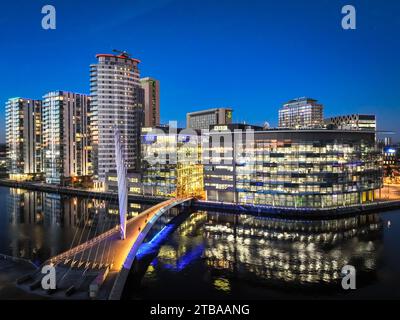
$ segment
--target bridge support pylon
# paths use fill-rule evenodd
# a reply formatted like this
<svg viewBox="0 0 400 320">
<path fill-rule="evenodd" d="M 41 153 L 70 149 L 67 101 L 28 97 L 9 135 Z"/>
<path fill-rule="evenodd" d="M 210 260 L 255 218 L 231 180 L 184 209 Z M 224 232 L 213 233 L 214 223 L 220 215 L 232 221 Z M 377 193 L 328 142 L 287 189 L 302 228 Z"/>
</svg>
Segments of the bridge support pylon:
<svg viewBox="0 0 400 320">
<path fill-rule="evenodd" d="M 116 165 L 117 169 L 118 191 L 119 206 L 120 226 L 120 235 L 123 241 L 126 237 L 126 222 L 128 202 L 127 177 L 127 172 L 124 159 L 123 148 L 121 142 L 121 135 L 119 130 L 116 127 L 114 132 L 115 144 Z"/>
</svg>

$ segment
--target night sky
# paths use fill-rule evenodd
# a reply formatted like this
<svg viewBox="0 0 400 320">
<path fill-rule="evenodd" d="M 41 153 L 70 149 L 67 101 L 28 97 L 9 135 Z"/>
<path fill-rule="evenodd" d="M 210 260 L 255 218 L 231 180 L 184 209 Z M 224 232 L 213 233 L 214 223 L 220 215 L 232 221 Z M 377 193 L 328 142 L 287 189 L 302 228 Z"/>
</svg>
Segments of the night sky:
<svg viewBox="0 0 400 320">
<path fill-rule="evenodd" d="M 281 0 L 277 1 L 235 0 L 170 0 L 56 1 L 14 0 L 1 3 L 0 30 L 1 41 L 0 62 L 1 85 L 0 90 L 0 142 L 4 141 L 4 102 L 11 97 L 41 98 L 47 91 L 62 90 L 89 93 L 89 64 L 96 62 L 95 53 L 112 53 L 112 48 L 126 50 L 141 61 L 141 76 L 153 76 L 161 81 L 161 121 L 176 120 L 183 126 L 186 112 L 204 108 L 229 106 L 234 108 L 234 121 L 261 124 L 267 120 L 273 126 L 277 124 L 278 108 L 286 101 L 299 96 L 311 96 L 325 105 L 325 116 L 350 113 L 377 113 L 379 130 L 397 130 L 400 116 L 400 0 L 348 0 L 344 1 L 326 0 Z M 47 4 L 55 5 L 57 12 L 57 30 L 45 30 L 41 28 L 41 7 Z M 357 12 L 357 30 L 343 30 L 341 26 L 341 7 L 347 4 L 355 5 Z"/>
</svg>

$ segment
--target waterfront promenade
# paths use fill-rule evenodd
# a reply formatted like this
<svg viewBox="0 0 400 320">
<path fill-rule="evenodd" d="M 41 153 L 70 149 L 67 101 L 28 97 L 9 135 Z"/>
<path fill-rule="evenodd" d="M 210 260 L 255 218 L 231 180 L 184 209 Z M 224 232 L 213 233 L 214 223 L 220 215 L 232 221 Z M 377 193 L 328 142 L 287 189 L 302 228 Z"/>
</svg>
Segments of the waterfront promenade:
<svg viewBox="0 0 400 320">
<path fill-rule="evenodd" d="M 47 184 L 39 182 L 27 182 L 17 181 L 6 179 L 0 179 L 0 186 L 23 189 L 42 192 L 53 193 L 61 194 L 69 196 L 75 196 L 88 198 L 101 199 L 113 200 L 118 201 L 118 192 L 107 192 L 88 189 L 69 187 Z M 140 202 L 144 203 L 155 204 L 166 200 L 169 198 L 163 197 L 146 195 L 146 196 L 138 194 L 133 195 L 128 195 L 128 200 L 132 202 Z"/>
<path fill-rule="evenodd" d="M 308 219 L 330 219 L 339 217 L 378 212 L 388 211 L 400 208 L 400 186 L 393 185 L 382 187 L 380 194 L 376 191 L 377 197 L 375 202 L 343 206 L 332 208 L 301 208 L 263 205 L 241 204 L 200 200 L 193 201 L 191 206 L 195 209 L 204 210 L 222 210 L 235 213 L 261 214 L 291 219 L 301 218 Z M 0 186 L 4 186 L 24 189 L 36 191 L 63 194 L 69 196 L 76 196 L 90 198 L 104 199 L 118 201 L 118 194 L 115 192 L 103 192 L 85 189 L 50 185 L 44 183 L 32 182 L 22 182 L 5 179 L 0 179 Z M 165 197 L 138 194 L 134 195 L 130 194 L 127 199 L 131 202 L 136 202 L 156 204 L 169 199 Z"/>
</svg>

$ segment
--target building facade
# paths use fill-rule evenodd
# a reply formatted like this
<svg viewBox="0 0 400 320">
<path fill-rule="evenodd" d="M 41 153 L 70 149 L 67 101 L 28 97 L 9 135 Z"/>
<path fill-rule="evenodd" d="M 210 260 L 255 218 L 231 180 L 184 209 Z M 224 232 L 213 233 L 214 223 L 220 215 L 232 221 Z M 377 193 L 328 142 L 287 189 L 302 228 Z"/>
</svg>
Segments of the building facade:
<svg viewBox="0 0 400 320">
<path fill-rule="evenodd" d="M 144 91 L 144 127 L 155 127 L 160 125 L 160 84 L 158 80 L 148 77 L 140 79 L 141 85 Z"/>
<path fill-rule="evenodd" d="M 90 77 L 91 102 L 90 115 L 91 121 L 90 125 L 92 152 L 91 155 L 95 180 L 97 180 L 96 187 L 103 188 L 107 173 L 110 171 L 115 171 L 116 166 L 115 161 L 115 141 L 114 133 L 117 128 L 121 135 L 121 142 L 124 150 L 123 155 L 126 162 L 126 166 L 128 170 L 137 170 L 140 166 L 140 131 L 144 121 L 144 112 L 143 108 L 144 94 L 140 84 L 139 60 L 131 58 L 126 54 L 117 55 L 107 54 L 97 54 L 97 63 L 90 66 L 91 70 Z"/>
<path fill-rule="evenodd" d="M 323 115 L 323 105 L 318 103 L 317 100 L 309 98 L 304 97 L 291 100 L 285 104 L 283 106 L 279 111 L 279 128 L 293 128 L 297 129 L 304 128 L 318 128 L 324 126 Z"/>
<path fill-rule="evenodd" d="M 194 112 L 187 113 L 186 120 L 186 127 L 191 128 L 197 130 L 205 129 L 209 129 L 210 126 L 215 125 L 223 125 L 232 123 L 232 112 L 233 112 L 231 108 L 216 108 L 214 109 L 210 109 Z"/>
<path fill-rule="evenodd" d="M 398 145 L 393 145 L 391 146 L 387 146 L 383 148 L 383 165 L 386 167 L 399 167 L 400 165 L 400 146 Z"/>
<path fill-rule="evenodd" d="M 143 175 L 142 180 L 144 194 L 150 195 L 170 197 L 175 196 L 184 196 L 189 194 L 198 195 L 204 191 L 204 180 L 203 167 L 201 163 L 202 151 L 198 133 L 191 130 L 187 133 L 185 129 L 178 129 L 174 132 L 169 132 L 169 127 L 160 127 L 156 128 L 142 128 L 142 152 L 143 156 L 142 171 Z"/>
<path fill-rule="evenodd" d="M 328 118 L 324 120 L 325 124 L 329 127 L 345 130 L 359 130 L 376 131 L 376 116 L 374 115 L 350 114 L 352 115 L 345 115 Z"/>
<path fill-rule="evenodd" d="M 126 176 L 127 178 L 127 183 L 128 193 L 138 195 L 142 195 L 144 194 L 143 187 L 142 182 L 141 184 L 142 178 L 142 177 L 141 173 L 137 172 L 127 172 Z M 118 191 L 118 180 L 116 171 L 111 171 L 107 173 L 106 178 L 105 187 L 105 191 L 109 191 L 117 193 Z"/>
<path fill-rule="evenodd" d="M 0 144 L 0 176 L 5 176 L 7 172 L 7 157 L 6 148 L 6 144 Z"/>
<path fill-rule="evenodd" d="M 6 106 L 6 151 L 8 164 L 7 165 L 9 175 L 11 179 L 20 180 L 29 179 L 36 175 L 41 173 L 43 168 L 42 147 L 42 102 L 39 100 L 20 98 L 12 98 L 7 101 Z"/>
<path fill-rule="evenodd" d="M 89 108 L 89 97 L 86 95 L 62 91 L 53 91 L 43 96 L 43 137 L 44 159 L 44 172 L 47 183 L 61 184 L 77 177 L 87 176 L 92 174 L 92 170 L 89 158 L 90 147 L 89 126 L 88 112 Z"/>
<path fill-rule="evenodd" d="M 211 141 L 208 154 L 210 157 L 204 167 L 205 175 L 205 187 L 208 200 L 247 204 L 305 208 L 328 208 L 364 203 L 374 200 L 374 191 L 382 187 L 382 170 L 381 155 L 375 146 L 375 133 L 366 131 L 352 131 L 315 129 L 316 130 L 262 130 L 254 132 L 254 143 L 249 145 L 244 135 L 228 151 L 219 145 L 214 146 Z M 249 151 L 245 157 L 237 155 L 236 148 Z"/>
</svg>

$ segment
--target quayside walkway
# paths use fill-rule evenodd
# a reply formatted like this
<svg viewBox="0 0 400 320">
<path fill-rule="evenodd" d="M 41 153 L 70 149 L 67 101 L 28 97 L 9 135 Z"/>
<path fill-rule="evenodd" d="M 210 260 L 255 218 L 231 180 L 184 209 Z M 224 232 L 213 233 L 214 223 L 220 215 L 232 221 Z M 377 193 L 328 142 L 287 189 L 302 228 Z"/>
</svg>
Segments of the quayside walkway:
<svg viewBox="0 0 400 320">
<path fill-rule="evenodd" d="M 109 192 L 99 191 L 88 189 L 70 187 L 54 185 L 39 182 L 19 181 L 12 180 L 6 179 L 0 179 L 0 186 L 23 189 L 27 190 L 50 193 L 66 195 L 66 196 L 81 197 L 93 199 L 104 199 L 118 201 L 118 192 Z M 150 195 L 132 194 L 128 194 L 128 200 L 133 202 L 137 202 L 153 204 L 163 201 L 167 200 L 167 198 L 158 196 Z"/>
</svg>

